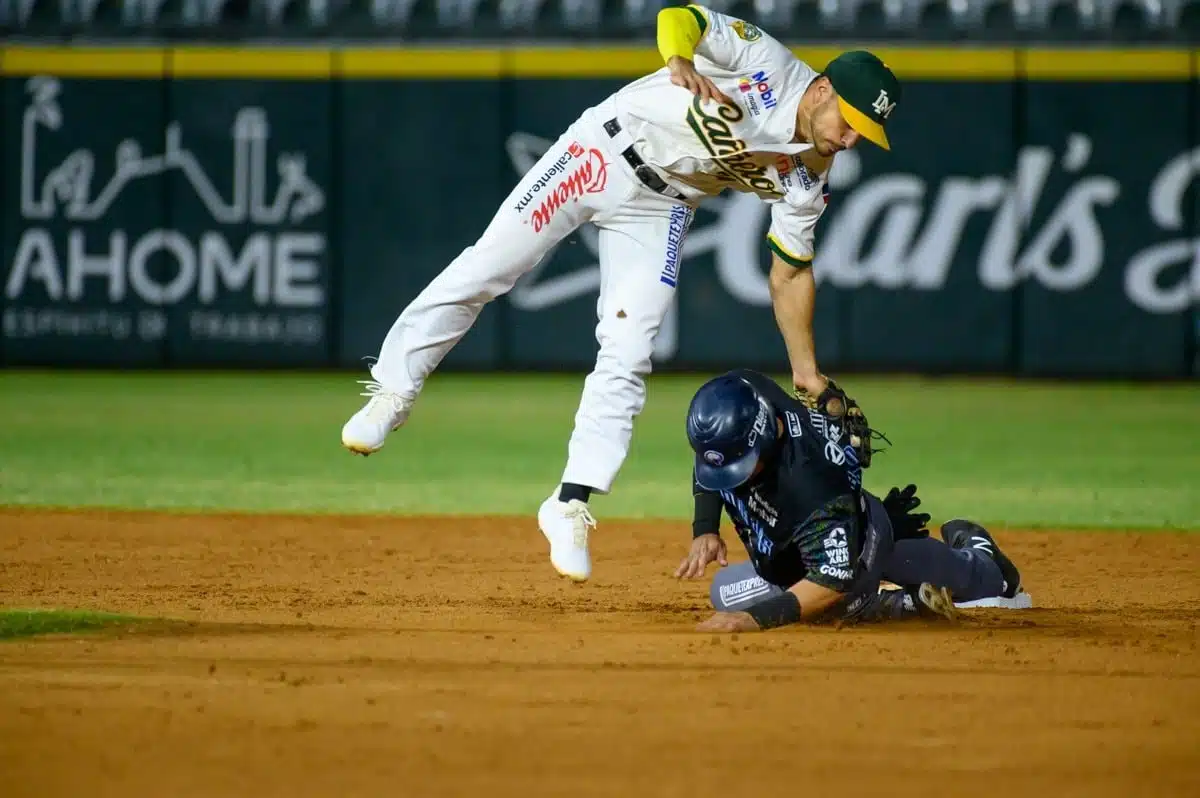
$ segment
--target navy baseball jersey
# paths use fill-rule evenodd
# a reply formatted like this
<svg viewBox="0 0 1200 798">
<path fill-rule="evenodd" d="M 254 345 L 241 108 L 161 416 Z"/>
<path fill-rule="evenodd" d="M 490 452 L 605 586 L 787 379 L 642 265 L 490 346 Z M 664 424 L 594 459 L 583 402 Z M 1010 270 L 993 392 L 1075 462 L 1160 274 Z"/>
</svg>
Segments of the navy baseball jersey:
<svg viewBox="0 0 1200 798">
<path fill-rule="evenodd" d="M 862 470 L 844 429 L 788 394 L 778 384 L 756 371 L 738 369 L 729 373 L 747 379 L 774 408 L 781 440 L 759 474 L 735 489 L 720 492 L 723 505 L 760 576 L 784 589 L 804 579 L 843 593 L 849 590 L 855 578 L 855 569 L 861 550 L 866 519 L 861 498 Z M 693 473 L 693 489 L 696 494 L 710 492 L 700 487 Z"/>
</svg>

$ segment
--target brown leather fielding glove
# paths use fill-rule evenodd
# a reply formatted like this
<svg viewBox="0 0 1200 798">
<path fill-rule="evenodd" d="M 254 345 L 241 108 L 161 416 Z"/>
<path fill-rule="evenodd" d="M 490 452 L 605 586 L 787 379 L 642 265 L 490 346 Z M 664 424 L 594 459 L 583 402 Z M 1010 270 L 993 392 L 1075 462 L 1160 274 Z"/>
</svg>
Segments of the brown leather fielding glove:
<svg viewBox="0 0 1200 798">
<path fill-rule="evenodd" d="M 813 397 L 808 391 L 796 390 L 795 394 L 798 399 L 811 409 L 822 414 L 832 421 L 841 425 L 848 435 L 850 444 L 854 449 L 862 468 L 869 468 L 874 450 L 871 446 L 871 442 L 874 437 L 883 437 L 871 429 L 867 418 L 855 400 L 847 395 L 845 391 L 831 378 L 827 378 L 827 385 L 819 396 Z"/>
</svg>

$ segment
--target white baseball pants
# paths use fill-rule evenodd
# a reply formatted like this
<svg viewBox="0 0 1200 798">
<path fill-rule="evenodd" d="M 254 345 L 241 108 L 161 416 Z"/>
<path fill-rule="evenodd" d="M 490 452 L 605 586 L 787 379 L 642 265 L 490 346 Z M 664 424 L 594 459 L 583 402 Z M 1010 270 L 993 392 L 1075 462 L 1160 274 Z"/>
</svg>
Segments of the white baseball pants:
<svg viewBox="0 0 1200 798">
<path fill-rule="evenodd" d="M 611 101 L 585 111 L 515 186 L 479 239 L 460 253 L 402 312 L 383 342 L 372 376 L 388 390 L 416 398 L 428 377 L 474 323 L 485 304 L 511 290 L 518 278 L 535 267 L 552 247 L 588 221 L 598 226 L 601 281 L 597 307 L 599 352 L 594 370 L 587 376 L 568 449 L 568 459 L 561 481 L 589 486 L 597 493 L 608 493 L 629 451 L 634 420 L 646 402 L 644 377 L 651 371 L 652 344 L 674 295 L 679 274 L 682 244 L 694 215 L 694 206 L 646 188 L 620 154 L 629 144 L 627 133 L 611 137 L 602 124 L 613 116 Z"/>
</svg>

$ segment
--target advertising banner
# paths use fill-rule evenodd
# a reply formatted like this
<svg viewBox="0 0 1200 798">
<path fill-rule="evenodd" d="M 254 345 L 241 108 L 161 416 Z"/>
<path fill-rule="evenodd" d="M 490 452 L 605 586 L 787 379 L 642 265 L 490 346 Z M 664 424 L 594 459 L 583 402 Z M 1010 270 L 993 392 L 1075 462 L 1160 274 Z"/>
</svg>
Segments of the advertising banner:
<svg viewBox="0 0 1200 798">
<path fill-rule="evenodd" d="M 1012 252 L 1012 288 L 1021 287 L 1017 329 L 1022 373 L 1063 375 L 1187 373 L 1187 312 L 1197 302 L 1196 235 L 1191 205 L 1200 172 L 1200 153 L 1189 121 L 1190 85 L 1183 83 L 1035 83 L 1025 85 L 1026 103 L 1020 137 L 1024 142 L 1017 175 L 1021 201 L 1018 212 L 1025 221 L 1019 246 Z"/>
<path fill-rule="evenodd" d="M 888 368 L 1005 370 L 1012 361 L 1012 294 L 999 284 L 1007 267 L 996 255 L 1017 233 L 1016 219 L 1004 209 L 1013 192 L 1012 178 L 1015 153 L 1013 134 L 1015 100 L 1013 84 L 924 82 L 906 86 L 904 108 L 890 127 L 890 152 L 865 144 L 836 156 L 831 176 L 831 200 L 817 238 L 815 266 L 821 290 L 838 289 L 845 305 L 843 365 L 860 368 Z"/>
<path fill-rule="evenodd" d="M 5 108 L 23 117 L 18 136 L 6 137 L 6 162 L 20 166 L 15 180 L 5 180 L 4 225 L 6 362 L 131 365 L 312 365 L 328 361 L 328 317 L 333 279 L 326 220 L 329 200 L 328 84 L 266 86 L 243 82 L 71 80 L 39 76 L 5 82 Z"/>
<path fill-rule="evenodd" d="M 166 276 L 158 298 L 170 321 L 168 359 L 172 365 L 300 365 L 326 363 L 330 352 L 329 316 L 333 301 L 333 246 L 328 222 L 335 207 L 331 158 L 331 83 L 277 81 L 177 79 L 170 82 L 167 103 L 171 115 L 166 132 L 166 155 L 174 164 L 165 174 L 167 219 L 157 244 Z"/>
<path fill-rule="evenodd" d="M 168 300 L 176 279 L 163 273 L 159 258 L 166 221 L 165 172 L 172 167 L 165 149 L 163 83 L 155 80 L 66 80 L 46 75 L 4 81 L 5 124 L 2 249 L 5 306 L 3 312 L 4 354 L 6 363 L 142 366 L 162 363 L 166 345 Z"/>
<path fill-rule="evenodd" d="M 0 48 L 3 79 L 2 346 L 4 364 L 158 366 L 365 366 L 405 306 L 480 236 L 514 185 L 581 112 L 658 63 L 647 47 L 582 49 L 208 48 L 183 47 L 139 50 Z M 1194 57 L 1184 50 L 1096 51 L 914 48 L 881 50 L 904 81 L 904 103 L 892 121 L 890 153 L 866 144 L 838 154 L 828 182 L 830 203 L 817 228 L 814 267 L 819 289 L 814 323 L 819 362 L 828 371 L 873 369 L 1076 376 L 1172 377 L 1200 374 L 1200 123 Z M 703 202 L 679 247 L 677 295 L 654 343 L 655 369 L 717 369 L 738 365 L 785 371 L 788 364 L 769 293 L 768 205 L 752 195 L 729 192 Z M 495 302 L 483 289 L 468 301 L 485 305 L 476 324 L 443 362 L 445 369 L 590 369 L 594 361 L 600 249 L 597 229 L 589 223 L 567 238 Z M 836 51 L 809 47 L 802 55 L 819 69 Z"/>
</svg>

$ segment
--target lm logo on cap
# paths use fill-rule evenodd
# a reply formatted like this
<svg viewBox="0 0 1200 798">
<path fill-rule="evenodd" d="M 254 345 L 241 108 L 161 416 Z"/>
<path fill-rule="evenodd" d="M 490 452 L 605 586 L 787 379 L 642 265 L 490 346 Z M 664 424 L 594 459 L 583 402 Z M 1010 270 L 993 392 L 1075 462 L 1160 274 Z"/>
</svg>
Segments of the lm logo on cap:
<svg viewBox="0 0 1200 798">
<path fill-rule="evenodd" d="M 878 96 L 872 105 L 873 110 L 883 118 L 887 119 L 895 108 L 896 102 L 890 100 L 886 90 L 881 89 Z"/>
</svg>

